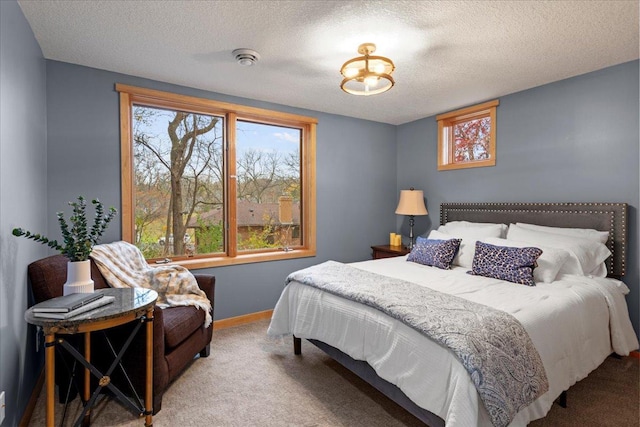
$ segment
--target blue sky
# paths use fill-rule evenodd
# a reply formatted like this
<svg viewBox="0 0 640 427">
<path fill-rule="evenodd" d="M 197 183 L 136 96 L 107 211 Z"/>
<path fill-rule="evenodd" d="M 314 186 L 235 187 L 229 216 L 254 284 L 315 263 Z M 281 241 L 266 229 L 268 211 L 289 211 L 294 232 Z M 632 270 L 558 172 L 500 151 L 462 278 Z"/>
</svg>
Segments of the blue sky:
<svg viewBox="0 0 640 427">
<path fill-rule="evenodd" d="M 238 156 L 245 150 L 254 149 L 260 151 L 267 151 L 271 152 L 278 151 L 283 154 L 296 152 L 300 146 L 300 130 L 298 129 L 238 120 L 236 136 Z M 145 127 L 145 133 L 154 135 L 157 139 L 162 141 L 164 146 L 168 148 L 170 146 L 167 134 L 167 124 L 174 116 L 174 112 L 161 109 L 154 110 L 162 112 L 155 116 L 150 124 Z M 218 134 L 221 134 L 221 123 L 215 127 L 218 129 Z"/>
<path fill-rule="evenodd" d="M 238 150 L 253 148 L 258 150 L 275 151 L 279 151 L 285 153 L 294 152 L 300 148 L 300 130 L 269 125 L 238 121 L 237 131 L 236 134 Z"/>
</svg>

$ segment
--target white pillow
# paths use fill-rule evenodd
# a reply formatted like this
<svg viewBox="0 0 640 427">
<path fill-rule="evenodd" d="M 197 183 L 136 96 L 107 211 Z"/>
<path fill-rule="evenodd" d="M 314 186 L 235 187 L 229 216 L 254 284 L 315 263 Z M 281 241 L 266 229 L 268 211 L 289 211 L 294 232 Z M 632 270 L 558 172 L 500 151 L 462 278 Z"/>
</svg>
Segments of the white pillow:
<svg viewBox="0 0 640 427">
<path fill-rule="evenodd" d="M 589 275 L 601 265 L 611 254 L 610 250 L 602 243 L 585 238 L 531 230 L 521 227 L 515 224 L 510 224 L 506 239 L 524 242 L 530 244 L 547 246 L 566 250 L 570 253 L 570 257 L 559 271 L 561 273 L 583 275 Z"/>
<path fill-rule="evenodd" d="M 453 265 L 457 265 L 471 269 L 475 252 L 475 247 L 476 241 L 491 237 L 500 237 L 500 227 L 469 227 L 467 228 L 460 228 L 451 232 L 444 232 L 437 230 L 431 231 L 428 238 L 433 239 L 446 240 L 454 238 L 462 239 L 459 249 L 452 263 Z"/>
<path fill-rule="evenodd" d="M 500 235 L 497 237 L 505 237 L 507 232 L 508 227 L 506 224 L 488 223 L 483 223 L 464 221 L 452 221 L 438 227 L 438 231 L 448 233 L 454 232 L 458 230 L 479 229 L 488 228 L 492 230 L 500 229 Z"/>
<path fill-rule="evenodd" d="M 516 223 L 517 226 L 531 230 L 540 231 L 568 236 L 580 237 L 592 240 L 605 244 L 609 237 L 609 233 L 605 231 L 600 231 L 593 229 L 572 228 L 554 227 L 545 226 L 523 223 Z"/>
<path fill-rule="evenodd" d="M 592 271 L 588 274 L 591 276 L 598 277 L 607 277 L 608 273 L 608 271 L 605 263 L 603 262 L 597 267 Z"/>
<path fill-rule="evenodd" d="M 564 235 L 584 238 L 605 244 L 608 241 L 609 233 L 605 231 L 600 231 L 593 229 L 572 228 L 554 227 L 543 226 L 524 223 L 515 223 L 520 227 L 532 230 Z M 597 277 L 607 277 L 607 268 L 605 263 L 603 262 L 591 271 L 586 273 L 586 274 Z"/>
<path fill-rule="evenodd" d="M 540 245 L 534 245 L 543 252 L 537 260 L 537 266 L 533 271 L 534 281 L 548 283 L 555 281 L 558 273 L 562 267 L 570 257 L 570 253 L 563 249 Z M 520 248 L 535 246 L 526 242 L 522 242 L 518 241 L 499 238 L 486 238 L 481 241 L 497 246 L 513 247 Z"/>
</svg>

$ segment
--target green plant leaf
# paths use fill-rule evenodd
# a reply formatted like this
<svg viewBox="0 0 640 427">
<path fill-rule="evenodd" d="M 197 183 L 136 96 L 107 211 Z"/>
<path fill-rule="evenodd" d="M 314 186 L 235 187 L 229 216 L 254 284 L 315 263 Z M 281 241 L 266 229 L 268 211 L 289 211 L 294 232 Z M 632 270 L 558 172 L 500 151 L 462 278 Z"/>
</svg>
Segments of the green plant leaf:
<svg viewBox="0 0 640 427">
<path fill-rule="evenodd" d="M 40 234 L 34 234 L 21 228 L 13 228 L 12 235 L 19 237 L 24 236 L 24 237 L 46 245 L 66 256 L 72 261 L 83 261 L 88 259 L 94 245 L 98 244 L 102 236 L 108 225 L 118 212 L 112 206 L 105 217 L 103 204 L 97 199 L 92 200 L 95 209 L 94 222 L 89 232 L 88 227 L 88 223 L 86 211 L 86 201 L 84 197 L 79 196 L 76 201 L 67 203 L 73 208 L 73 212 L 68 221 L 66 220 L 63 212 L 57 212 L 56 216 L 60 227 L 64 245 L 59 244 L 56 240 L 51 240 Z"/>
</svg>

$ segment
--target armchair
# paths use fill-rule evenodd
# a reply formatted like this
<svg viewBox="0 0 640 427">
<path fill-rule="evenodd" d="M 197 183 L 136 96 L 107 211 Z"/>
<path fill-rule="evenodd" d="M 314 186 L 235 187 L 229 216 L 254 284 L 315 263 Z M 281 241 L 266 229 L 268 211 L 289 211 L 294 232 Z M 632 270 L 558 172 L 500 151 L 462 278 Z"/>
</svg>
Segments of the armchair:
<svg viewBox="0 0 640 427">
<path fill-rule="evenodd" d="M 153 344 L 153 413 L 160 411 L 164 392 L 168 386 L 193 360 L 196 354 L 206 358 L 209 354 L 213 325 L 204 328 L 204 312 L 192 306 L 161 308 L 156 307 L 154 311 Z M 31 263 L 28 267 L 28 274 L 36 303 L 62 295 L 66 275 L 68 259 L 62 255 L 54 255 Z M 146 363 L 143 338 L 133 341 L 123 359 L 123 364 L 136 391 L 143 390 Z M 103 372 L 111 361 L 107 356 L 111 353 L 104 338 L 99 334 L 92 335 L 91 345 L 92 362 Z M 59 400 L 63 401 L 71 380 L 68 361 L 63 357 L 56 357 L 56 381 L 59 391 Z M 116 348 L 122 345 L 134 325 L 128 324 L 104 332 Z M 196 275 L 197 282 L 214 306 L 215 275 Z M 91 260 L 91 275 L 96 289 L 109 287 L 96 265 Z M 110 379 L 126 393 L 126 379 L 120 371 L 116 370 Z M 70 397 L 74 397 L 78 390 L 72 387 Z"/>
</svg>

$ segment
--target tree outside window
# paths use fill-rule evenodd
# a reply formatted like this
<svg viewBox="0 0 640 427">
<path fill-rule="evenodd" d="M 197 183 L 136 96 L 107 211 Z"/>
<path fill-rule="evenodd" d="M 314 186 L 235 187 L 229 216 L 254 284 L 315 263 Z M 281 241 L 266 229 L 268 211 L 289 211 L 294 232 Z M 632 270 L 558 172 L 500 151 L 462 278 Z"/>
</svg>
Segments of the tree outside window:
<svg viewBox="0 0 640 427">
<path fill-rule="evenodd" d="M 300 229 L 300 211 L 301 177 L 300 151 L 302 132 L 298 129 L 253 122 L 238 120 L 236 128 L 237 218 L 238 250 L 243 251 L 280 247 L 287 249 L 301 245 L 300 239 L 293 238 L 294 230 Z"/>
<path fill-rule="evenodd" d="M 438 170 L 442 170 L 489 166 L 494 166 L 496 159 L 496 144 L 495 140 L 496 128 L 496 108 L 500 101 L 497 100 L 435 116 L 438 122 Z"/>
<path fill-rule="evenodd" d="M 193 267 L 239 263 L 315 255 L 315 119 L 125 86 L 116 85 L 121 97 L 123 199 L 123 238 L 137 245 L 148 260 L 169 258 Z"/>
<path fill-rule="evenodd" d="M 133 135 L 135 207 L 135 243 L 147 258 L 153 258 L 195 254 L 197 250 L 193 232 L 188 227 L 192 220 L 197 220 L 200 216 L 223 206 L 223 162 L 222 151 L 224 118 L 214 116 L 162 109 L 134 104 L 132 113 Z M 206 247 L 213 252 L 222 252 L 225 247 L 222 240 L 214 247 Z"/>
</svg>

